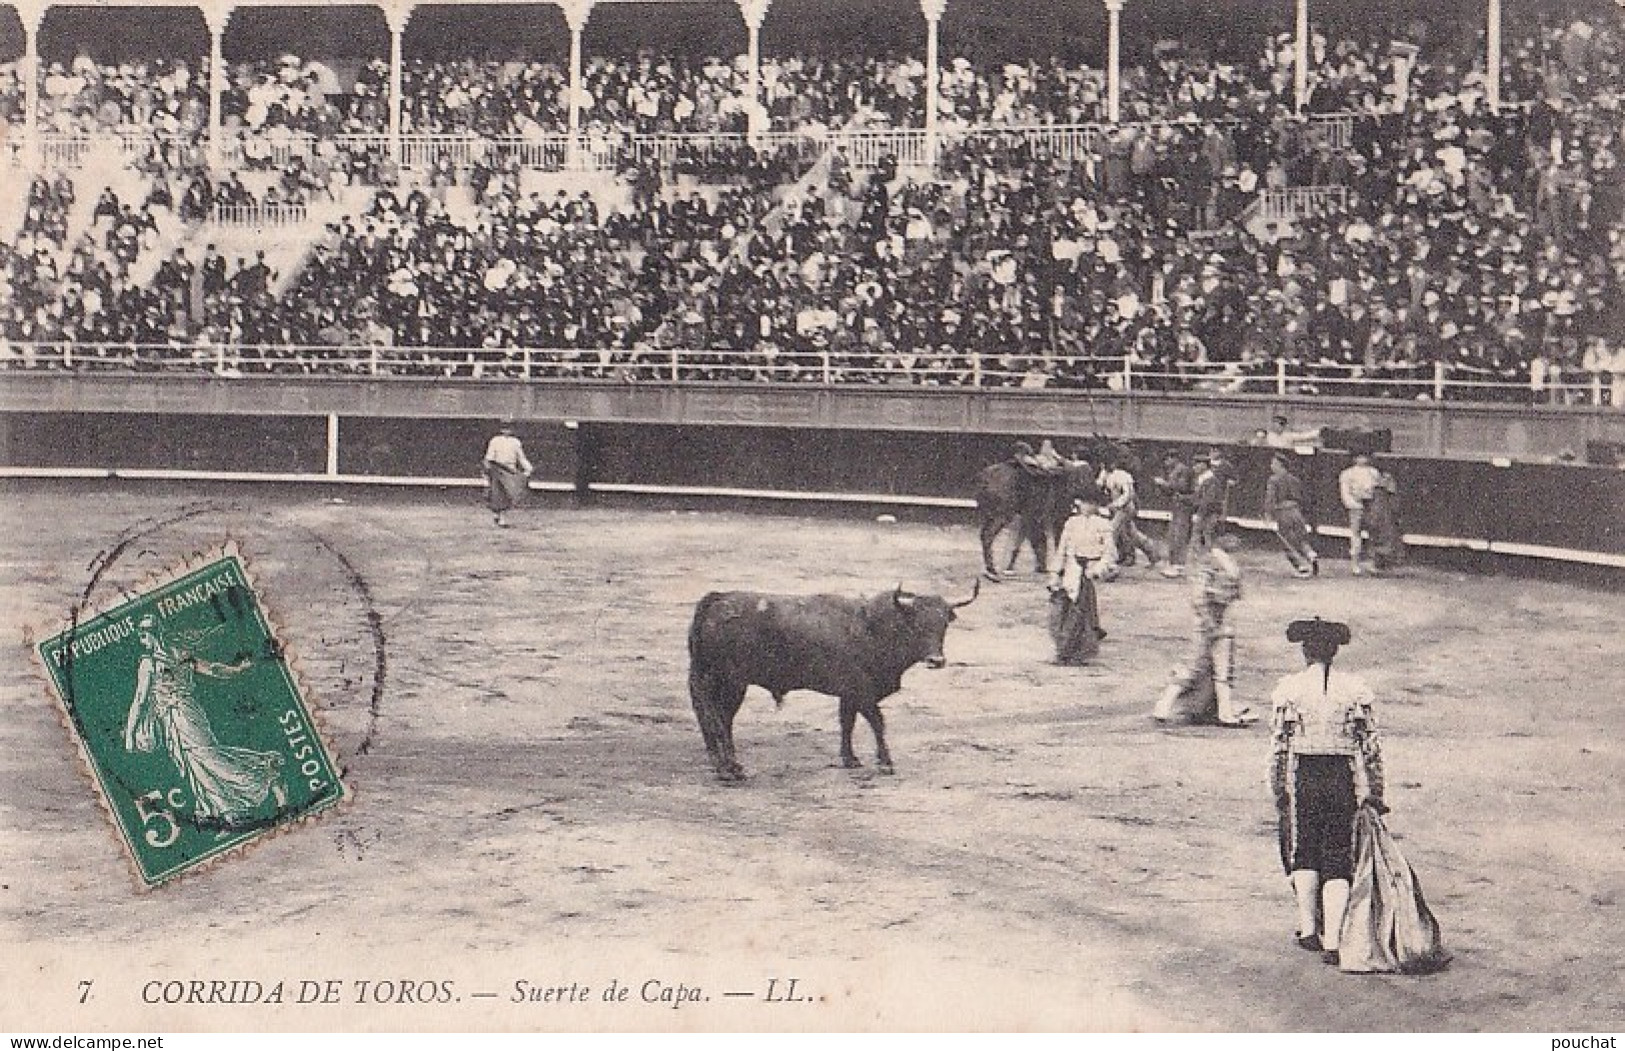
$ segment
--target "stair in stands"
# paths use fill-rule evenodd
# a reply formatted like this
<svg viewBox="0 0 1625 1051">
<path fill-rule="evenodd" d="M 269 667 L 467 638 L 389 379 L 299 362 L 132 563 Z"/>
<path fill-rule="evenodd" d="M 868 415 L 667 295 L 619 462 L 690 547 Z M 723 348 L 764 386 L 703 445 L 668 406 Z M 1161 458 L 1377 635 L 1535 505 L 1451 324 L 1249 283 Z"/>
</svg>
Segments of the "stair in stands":
<svg viewBox="0 0 1625 1051">
<path fill-rule="evenodd" d="M 239 262 L 252 263 L 257 252 L 264 251 L 266 264 L 274 274 L 272 292 L 279 293 L 290 287 L 312 253 L 316 243 L 324 239 L 326 225 L 338 222 L 346 215 L 359 215 L 368 210 L 376 190 L 367 186 L 351 186 L 340 190 L 332 201 L 324 196 L 308 202 L 304 221 L 269 227 L 239 226 L 220 226 L 205 222 L 192 227 L 186 242 L 188 257 L 196 263 L 211 243 L 227 261 L 229 270 L 235 272 Z"/>
<path fill-rule="evenodd" d="M 0 236 L 9 244 L 15 244 L 15 239 L 20 232 L 26 211 L 26 204 L 32 180 L 21 169 L 0 167 Z"/>
<path fill-rule="evenodd" d="M 606 173 L 561 171 L 557 172 L 527 171 L 521 173 L 520 188 L 526 194 L 537 192 L 544 201 L 553 199 L 561 190 L 572 199 L 585 192 L 596 202 L 601 215 L 630 203 L 632 197 L 631 186 L 623 179 L 615 178 Z"/>
</svg>

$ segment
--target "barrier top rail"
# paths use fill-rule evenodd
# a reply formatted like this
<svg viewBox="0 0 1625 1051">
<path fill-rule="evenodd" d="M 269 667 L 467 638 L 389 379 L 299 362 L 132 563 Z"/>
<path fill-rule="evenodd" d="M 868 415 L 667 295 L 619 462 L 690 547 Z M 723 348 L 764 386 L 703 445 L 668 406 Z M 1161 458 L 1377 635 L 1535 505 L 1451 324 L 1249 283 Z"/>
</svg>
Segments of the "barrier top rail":
<svg viewBox="0 0 1625 1051">
<path fill-rule="evenodd" d="M 823 347 L 775 351 L 637 346 L 632 348 L 422 347 L 323 345 L 8 343 L 0 340 L 0 371 L 200 375 L 234 379 L 258 376 L 359 377 L 430 377 L 448 380 L 598 380 L 669 383 L 748 382 L 803 385 L 887 384 L 971 388 L 1088 389 L 1125 393 L 1156 391 L 1332 396 L 1389 400 L 1484 401 L 1625 407 L 1625 390 L 1608 374 L 1571 372 L 1537 385 L 1520 378 L 1444 363 L 1395 364 L 1373 368 L 1321 362 L 1198 363 L 1148 362 L 1132 356 L 1070 356 L 947 350 L 885 354 Z"/>
</svg>

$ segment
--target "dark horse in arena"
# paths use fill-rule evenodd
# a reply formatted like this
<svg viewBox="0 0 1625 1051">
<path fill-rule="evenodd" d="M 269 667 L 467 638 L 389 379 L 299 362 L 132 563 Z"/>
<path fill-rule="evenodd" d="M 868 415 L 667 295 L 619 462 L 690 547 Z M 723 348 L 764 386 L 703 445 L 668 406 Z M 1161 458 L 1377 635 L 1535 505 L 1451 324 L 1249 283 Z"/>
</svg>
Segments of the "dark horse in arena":
<svg viewBox="0 0 1625 1051">
<path fill-rule="evenodd" d="M 1048 571 L 1049 552 L 1053 550 L 1074 499 L 1087 496 L 1098 500 L 1102 495 L 1095 479 L 1103 466 L 1114 463 L 1132 463 L 1132 452 L 1125 444 L 1098 435 L 1079 444 L 1069 462 L 1049 470 L 1036 470 L 1015 457 L 990 465 L 980 473 L 976 498 L 985 576 L 998 582 L 1002 575 L 995 562 L 993 548 L 996 538 L 1013 523 L 1019 532 L 1004 572 L 1012 571 L 1024 544 L 1032 548 L 1038 573 Z"/>
</svg>

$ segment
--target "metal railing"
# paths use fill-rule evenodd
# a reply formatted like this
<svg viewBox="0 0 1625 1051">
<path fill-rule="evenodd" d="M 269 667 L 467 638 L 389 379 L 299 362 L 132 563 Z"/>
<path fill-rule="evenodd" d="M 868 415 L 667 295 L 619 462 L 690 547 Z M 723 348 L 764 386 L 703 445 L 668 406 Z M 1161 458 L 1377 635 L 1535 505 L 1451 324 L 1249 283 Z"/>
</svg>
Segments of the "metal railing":
<svg viewBox="0 0 1625 1051">
<path fill-rule="evenodd" d="M 1296 119 L 1301 120 L 1306 138 L 1312 144 L 1317 144 L 1345 150 L 1352 145 L 1355 120 L 1362 115 L 1351 112 L 1335 112 L 1310 114 Z"/>
<path fill-rule="evenodd" d="M 111 145 L 126 162 L 142 159 L 155 149 L 199 149 L 206 141 L 206 137 L 193 134 L 166 134 L 138 127 L 121 127 L 98 130 L 94 133 L 45 133 L 38 135 L 39 160 L 42 167 L 47 169 L 82 168 L 92 155 L 104 151 Z M 27 155 L 27 142 L 24 136 L 18 135 L 14 155 L 20 160 Z"/>
<path fill-rule="evenodd" d="M 388 152 L 391 146 L 390 136 L 381 134 L 343 134 L 321 138 L 310 133 L 274 130 L 259 134 L 244 134 L 229 138 L 222 144 L 221 161 L 229 166 L 285 168 L 296 160 L 309 163 L 324 145 L 330 146 L 333 154 L 346 153 Z"/>
<path fill-rule="evenodd" d="M 431 170 L 442 164 L 449 164 L 452 168 L 465 169 L 485 160 L 496 140 L 473 135 L 444 135 L 414 134 L 402 136 L 400 142 L 400 163 L 406 167 Z"/>
<path fill-rule="evenodd" d="M 1250 206 L 1243 218 L 1249 218 L 1252 213 L 1268 221 L 1295 221 L 1346 209 L 1348 191 L 1345 186 L 1309 186 L 1265 189 L 1261 191 L 1255 201 L 1256 211 Z"/>
<path fill-rule="evenodd" d="M 711 165 L 730 162 L 743 155 L 748 148 L 761 153 L 779 155 L 790 153 L 800 160 L 814 160 L 829 148 L 833 138 L 825 134 L 816 135 L 794 132 L 767 132 L 757 133 L 731 132 L 727 133 L 685 133 L 638 135 L 630 136 L 622 152 L 623 159 L 638 164 L 655 162 L 668 171 L 686 164 Z"/>
<path fill-rule="evenodd" d="M 651 159 L 671 167 L 681 156 L 710 164 L 737 156 L 746 144 L 774 154 L 788 149 L 806 159 L 843 146 L 854 168 L 873 169 L 888 155 L 904 166 L 931 166 L 941 160 L 942 151 L 981 140 L 1019 144 L 1067 163 L 1099 154 L 1108 135 L 1116 131 L 1135 133 L 1169 128 L 1190 129 L 1240 124 L 1237 118 L 1110 123 L 943 126 L 937 132 L 937 157 L 930 157 L 930 138 L 918 127 L 792 131 L 653 134 L 584 131 L 573 139 L 563 130 L 534 136 L 488 136 L 471 133 L 412 133 L 399 136 L 399 159 L 404 168 L 425 171 L 444 163 L 459 171 L 490 160 L 515 160 L 528 170 L 611 170 Z M 228 135 L 218 144 L 219 161 L 228 166 L 284 167 L 296 159 L 310 160 L 324 142 L 340 153 L 391 153 L 396 140 L 384 133 L 345 134 L 323 137 L 281 128 Z M 48 169 L 83 167 L 90 153 L 112 139 L 127 159 L 141 158 L 156 145 L 170 144 L 200 150 L 207 148 L 206 133 L 166 135 L 130 125 L 93 133 L 39 133 L 38 163 Z M 1332 113 L 1296 118 L 1314 139 L 1347 147 L 1358 114 Z M 7 157 L 19 168 L 32 162 L 23 134 L 9 136 Z"/>
<path fill-rule="evenodd" d="M 1443 363 L 1355 366 L 1322 362 L 1192 363 L 1148 362 L 1135 357 L 1066 356 L 959 350 L 912 354 L 846 351 L 814 346 L 779 350 L 636 346 L 632 348 L 438 347 L 198 344 L 0 343 L 0 369 L 221 376 L 290 375 L 349 377 L 426 377 L 453 380 L 499 379 L 676 383 L 751 382 L 787 385 L 898 385 L 955 388 L 1009 388 L 1230 394 L 1305 395 L 1408 400 L 1611 406 L 1625 411 L 1625 391 L 1606 374 L 1569 370 L 1536 386 L 1523 377 Z"/>
<path fill-rule="evenodd" d="M 305 222 L 308 217 L 308 208 L 304 203 L 276 204 L 255 203 L 238 205 L 216 205 L 211 208 L 208 218 L 209 224 L 225 227 L 270 228 L 297 225 Z"/>
<path fill-rule="evenodd" d="M 1020 127 L 976 127 L 952 130 L 944 134 L 941 141 L 949 147 L 959 144 L 970 145 L 982 140 L 991 140 L 996 143 L 1016 142 L 1027 148 L 1043 153 L 1061 162 L 1073 162 L 1099 153 L 1106 133 L 1106 126 L 1091 124 Z"/>
</svg>

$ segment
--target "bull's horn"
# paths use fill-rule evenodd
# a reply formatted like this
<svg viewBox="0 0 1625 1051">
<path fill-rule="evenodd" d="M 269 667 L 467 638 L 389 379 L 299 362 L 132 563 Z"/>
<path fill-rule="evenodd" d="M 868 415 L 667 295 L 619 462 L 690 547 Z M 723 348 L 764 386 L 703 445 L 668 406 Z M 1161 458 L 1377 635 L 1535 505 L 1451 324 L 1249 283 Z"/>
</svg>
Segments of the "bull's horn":
<svg viewBox="0 0 1625 1051">
<path fill-rule="evenodd" d="M 972 603 L 979 596 L 980 582 L 979 577 L 973 584 L 972 596 L 964 601 L 950 604 L 950 608 L 962 608 Z"/>
<path fill-rule="evenodd" d="M 914 596 L 906 594 L 900 581 L 893 595 L 894 602 L 898 607 L 905 608 L 909 608 L 913 606 L 914 602 Z"/>
</svg>

